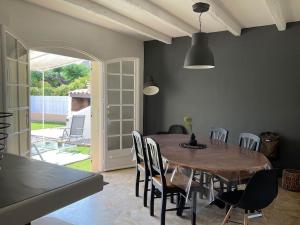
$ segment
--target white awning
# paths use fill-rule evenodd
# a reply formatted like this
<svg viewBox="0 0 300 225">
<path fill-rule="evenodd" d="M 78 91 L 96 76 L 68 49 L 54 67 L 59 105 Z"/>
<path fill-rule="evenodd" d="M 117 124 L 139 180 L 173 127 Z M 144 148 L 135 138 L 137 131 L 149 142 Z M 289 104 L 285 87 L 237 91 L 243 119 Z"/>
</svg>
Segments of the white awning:
<svg viewBox="0 0 300 225">
<path fill-rule="evenodd" d="M 75 58 L 59 55 L 48 53 L 30 50 L 30 69 L 33 71 L 45 71 L 56 68 L 71 64 L 79 64 L 86 60 L 82 59 Z"/>
</svg>

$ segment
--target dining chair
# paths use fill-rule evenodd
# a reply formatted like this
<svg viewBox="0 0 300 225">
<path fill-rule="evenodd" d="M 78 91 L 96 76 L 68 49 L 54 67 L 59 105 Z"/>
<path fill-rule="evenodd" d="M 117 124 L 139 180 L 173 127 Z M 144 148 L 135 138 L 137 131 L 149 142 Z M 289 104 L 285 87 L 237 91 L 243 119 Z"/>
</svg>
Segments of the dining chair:
<svg viewBox="0 0 300 225">
<path fill-rule="evenodd" d="M 186 129 L 183 125 L 171 125 L 169 128 L 168 133 L 171 134 L 186 134 L 188 133 Z"/>
<path fill-rule="evenodd" d="M 244 225 L 248 225 L 248 211 L 261 211 L 262 216 L 266 225 L 267 223 L 266 219 L 263 214 L 263 209 L 270 205 L 276 197 L 278 193 L 278 187 L 277 174 L 276 170 L 272 169 L 273 170 L 264 170 L 256 172 L 247 185 L 245 190 L 242 190 L 230 192 L 225 192 L 218 195 L 218 199 L 224 202 L 225 204 L 230 206 L 230 207 L 223 221 L 222 225 L 225 225 L 229 220 L 229 218 L 232 212 L 233 208 L 240 208 L 244 210 Z"/>
<path fill-rule="evenodd" d="M 246 173 L 241 174 L 238 180 L 236 179 L 232 179 L 230 175 L 226 173 L 219 173 L 217 177 L 220 181 L 221 191 L 222 193 L 224 190 L 224 184 L 226 184 L 226 187 L 227 191 L 232 191 L 233 189 L 237 189 L 239 184 L 246 184 L 249 180 L 250 179 L 248 174 Z M 256 151 L 260 150 L 259 149 L 260 142 L 260 138 L 257 136 L 253 134 L 249 133 L 241 133 L 239 137 L 238 143 L 240 147 L 251 150 Z"/>
<path fill-rule="evenodd" d="M 144 141 L 143 135 L 139 132 L 137 131 L 133 131 L 132 133 L 133 143 L 133 147 L 135 152 L 136 158 L 136 175 L 135 190 L 135 194 L 137 198 L 139 195 L 139 184 L 140 182 L 144 182 L 144 186 L 143 201 L 144 207 L 147 207 L 148 186 L 148 183 L 150 179 L 150 175 L 148 166 L 148 162 Z M 143 173 L 144 175 L 144 180 L 140 180 L 140 174 Z"/>
<path fill-rule="evenodd" d="M 227 143 L 228 135 L 228 130 L 227 130 L 223 128 L 213 128 L 212 130 L 211 128 L 210 135 L 210 139 L 214 140 L 218 140 L 223 142 L 226 143 Z"/>
<path fill-rule="evenodd" d="M 147 155 L 149 160 L 149 167 L 151 178 L 151 186 L 150 215 L 154 217 L 154 207 L 155 191 L 160 191 L 162 200 L 161 215 L 161 225 L 165 225 L 165 217 L 166 211 L 177 211 L 177 215 L 181 217 L 183 209 L 189 209 L 185 205 L 186 200 L 187 196 L 186 187 L 190 179 L 183 174 L 179 173 L 176 174 L 171 183 L 171 174 L 165 174 L 162 158 L 159 145 L 156 141 L 150 138 L 146 138 L 145 142 L 146 142 Z M 192 207 L 193 211 L 192 216 L 192 223 L 195 224 L 196 218 L 196 212 L 195 208 L 196 206 L 196 190 L 200 190 L 200 185 L 192 180 L 191 190 L 193 201 Z M 167 197 L 173 195 L 174 193 L 177 197 L 176 208 L 172 208 L 168 209 L 166 207 L 167 201 Z"/>
<path fill-rule="evenodd" d="M 210 132 L 210 139 L 213 140 L 217 140 L 222 142 L 227 143 L 228 137 L 228 130 L 227 130 L 223 128 L 212 128 Z M 211 182 L 210 181 L 211 178 L 214 186 L 215 183 L 219 183 L 219 188 L 215 188 L 218 189 L 221 191 L 225 190 L 224 189 L 224 182 L 218 178 L 218 177 L 211 174 L 205 174 L 204 172 L 204 176 L 202 176 L 204 180 L 202 181 L 203 183 L 207 182 Z"/>
<path fill-rule="evenodd" d="M 249 133 L 241 133 L 238 140 L 239 146 L 244 148 L 256 151 L 259 151 L 260 143 L 260 138 L 257 136 L 253 134 Z"/>
</svg>

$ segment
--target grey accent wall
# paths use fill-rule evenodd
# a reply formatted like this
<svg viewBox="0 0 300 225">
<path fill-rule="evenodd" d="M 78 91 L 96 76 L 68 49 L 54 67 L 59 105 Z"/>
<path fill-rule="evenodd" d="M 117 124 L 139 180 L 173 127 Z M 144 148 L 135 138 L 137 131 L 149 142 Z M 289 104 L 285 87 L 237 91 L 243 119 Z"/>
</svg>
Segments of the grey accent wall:
<svg viewBox="0 0 300 225">
<path fill-rule="evenodd" d="M 287 31 L 279 32 L 274 25 L 243 30 L 241 37 L 236 37 L 227 32 L 209 33 L 209 43 L 215 57 L 216 68 L 209 70 L 188 70 L 183 68 L 185 54 L 190 45 L 191 39 L 187 37 L 175 38 L 170 46 L 156 41 L 144 42 L 145 76 L 152 75 L 159 85 L 160 91 L 158 95 L 150 97 L 144 97 L 144 132 L 148 134 L 167 129 L 172 124 L 182 124 L 184 115 L 192 116 L 194 132 L 200 137 L 207 136 L 211 127 L 223 127 L 229 129 L 229 143 L 237 143 L 239 132 L 251 132 L 259 135 L 262 131 L 275 131 L 281 135 L 281 151 L 279 163 L 280 167 L 300 168 L 300 22 L 288 24 Z"/>
</svg>

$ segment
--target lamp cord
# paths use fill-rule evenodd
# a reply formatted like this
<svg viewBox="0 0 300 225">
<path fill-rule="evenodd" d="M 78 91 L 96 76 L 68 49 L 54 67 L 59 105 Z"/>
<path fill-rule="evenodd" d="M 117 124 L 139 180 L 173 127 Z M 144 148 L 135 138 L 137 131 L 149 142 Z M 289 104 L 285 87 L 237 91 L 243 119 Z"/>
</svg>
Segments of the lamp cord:
<svg viewBox="0 0 300 225">
<path fill-rule="evenodd" d="M 199 18 L 200 32 L 201 32 L 202 25 L 201 18 L 202 13 L 199 14 Z"/>
</svg>

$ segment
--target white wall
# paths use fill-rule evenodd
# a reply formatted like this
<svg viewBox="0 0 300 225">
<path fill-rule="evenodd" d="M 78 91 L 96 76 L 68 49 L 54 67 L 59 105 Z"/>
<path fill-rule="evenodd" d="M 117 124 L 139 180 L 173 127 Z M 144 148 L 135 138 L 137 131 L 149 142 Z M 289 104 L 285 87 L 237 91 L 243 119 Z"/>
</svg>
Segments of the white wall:
<svg viewBox="0 0 300 225">
<path fill-rule="evenodd" d="M 86 58 L 82 54 L 60 48 L 54 48 L 52 46 L 73 48 L 87 53 L 102 61 L 124 57 L 134 57 L 139 58 L 140 83 L 143 84 L 144 50 L 144 46 L 143 42 L 132 37 L 87 23 L 59 13 L 31 4 L 22 0 L 0 0 L 0 24 L 6 25 L 9 31 L 16 35 L 20 39 L 21 39 L 28 48 L 38 50 L 80 58 Z M 92 102 L 96 98 L 100 96 L 101 78 L 92 75 L 92 84 L 97 90 L 92 91 Z M 94 64 L 97 71 L 103 70 L 100 64 Z M 93 133 L 100 133 L 100 127 L 94 127 Z M 97 111 L 99 106 L 92 114 L 99 114 L 100 119 L 102 111 Z M 143 98 L 142 90 L 139 90 L 139 98 L 141 102 Z M 140 116 L 139 123 L 142 129 L 142 116 Z M 140 104 L 140 114 L 144 105 Z M 97 101 L 99 104 L 100 99 Z M 88 57 L 86 59 L 92 59 Z M 99 157 L 97 154 L 95 157 Z"/>
<path fill-rule="evenodd" d="M 21 39 L 22 39 L 27 46 L 31 48 L 53 44 L 59 44 L 64 45 L 85 51 L 103 60 L 121 57 L 137 57 L 143 60 L 143 41 L 135 39 L 129 36 L 90 24 L 73 18 L 26 2 L 22 0 L 0 0 L 0 23 L 5 25 Z"/>
</svg>

